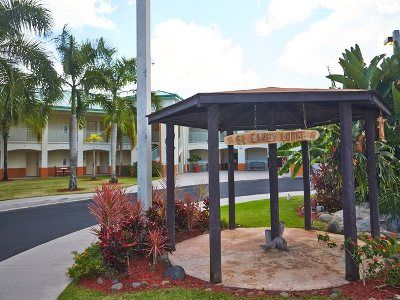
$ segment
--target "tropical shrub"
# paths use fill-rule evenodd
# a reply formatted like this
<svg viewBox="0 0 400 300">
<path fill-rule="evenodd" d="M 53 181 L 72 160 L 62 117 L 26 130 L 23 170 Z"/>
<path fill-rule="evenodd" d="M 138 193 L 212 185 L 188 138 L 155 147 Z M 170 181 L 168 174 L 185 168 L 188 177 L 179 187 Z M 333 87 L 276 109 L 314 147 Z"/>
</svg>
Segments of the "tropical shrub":
<svg viewBox="0 0 400 300">
<path fill-rule="evenodd" d="M 394 260 L 393 257 L 397 258 L 397 256 L 400 251 L 400 243 L 392 236 L 388 237 L 384 236 L 377 238 L 373 238 L 368 235 L 363 235 L 359 237 L 362 243 L 356 245 L 352 240 L 345 241 L 345 245 L 348 244 L 352 247 L 349 249 L 353 249 L 351 255 L 354 261 L 359 266 L 360 274 L 363 280 L 380 276 L 384 278 L 387 283 L 395 283 L 397 281 L 400 272 L 399 267 L 399 262 Z"/>
<path fill-rule="evenodd" d="M 312 185 L 315 191 L 315 201 L 324 206 L 326 210 L 333 212 L 342 209 L 341 194 L 341 179 L 339 165 L 337 161 L 338 159 L 337 148 L 333 148 L 331 153 L 327 157 L 327 161 L 320 164 L 316 170 L 312 173 L 311 179 Z"/>
<path fill-rule="evenodd" d="M 112 185 L 104 183 L 100 188 L 96 187 L 95 192 L 93 198 L 93 203 L 90 203 L 88 206 L 90 212 L 97 220 L 101 229 L 106 229 L 115 226 L 119 226 L 128 215 L 132 204 L 129 201 L 126 195 L 119 185 Z M 93 229 L 96 233 L 97 229 L 98 228 L 94 227 Z"/>
<path fill-rule="evenodd" d="M 159 229 L 149 230 L 147 242 L 145 243 L 146 247 L 147 256 L 151 258 L 152 260 L 152 269 L 154 272 L 156 265 L 156 264 L 158 257 L 166 253 L 168 249 L 168 243 L 167 245 L 168 238 L 166 237 L 166 233 L 161 229 Z"/>
<path fill-rule="evenodd" d="M 200 209 L 199 204 L 190 194 L 186 193 L 185 193 L 183 200 L 181 201 L 185 215 L 185 218 L 184 218 L 186 225 L 187 230 L 191 231 L 198 221 L 199 219 L 200 213 Z"/>
<path fill-rule="evenodd" d="M 74 281 L 72 282 L 78 283 L 81 279 L 86 278 L 94 278 L 106 272 L 107 269 L 103 262 L 102 252 L 100 248 L 99 243 L 94 243 L 87 248 L 81 253 L 74 251 L 72 253 L 74 256 L 74 263 L 67 271 L 68 276 Z"/>
<path fill-rule="evenodd" d="M 127 243 L 122 228 L 118 227 L 110 227 L 99 232 L 98 237 L 100 241 L 99 245 L 102 252 L 103 261 L 111 275 L 127 274 L 128 263 L 130 250 L 129 248 L 134 246 L 137 244 L 135 242 Z"/>
<path fill-rule="evenodd" d="M 400 251 L 400 243 L 396 240 L 395 236 L 386 237 L 385 235 L 378 238 L 373 238 L 368 235 L 364 234 L 359 237 L 360 243 L 356 244 L 350 239 L 345 241 L 340 247 L 349 253 L 359 269 L 361 278 L 365 285 L 365 280 L 378 277 L 384 279 L 386 284 L 392 285 L 396 285 L 400 284 L 400 259 L 399 255 Z M 331 241 L 329 234 L 318 234 L 317 237 L 318 241 L 326 244 L 330 248 L 336 248 L 337 244 Z"/>
<path fill-rule="evenodd" d="M 166 225 L 166 190 L 153 190 L 153 206 L 145 212 L 140 201 L 131 202 L 125 193 L 119 186 L 110 184 L 103 184 L 101 188 L 96 189 L 93 199 L 93 203 L 89 204 L 89 210 L 96 218 L 99 226 L 95 226 L 91 229 L 97 234 L 99 241 L 96 245 L 97 270 L 90 266 L 89 271 L 79 265 L 71 267 L 69 274 L 78 280 L 84 277 L 101 275 L 113 277 L 127 275 L 130 261 L 134 261 L 135 257 L 141 257 L 145 255 L 151 259 L 153 271 L 159 256 L 165 254 L 168 249 L 168 241 Z M 178 230 L 184 230 L 205 229 L 208 224 L 209 212 L 207 199 L 203 203 L 205 210 L 200 211 L 200 203 L 186 193 L 184 199 L 175 201 L 176 217 L 176 226 Z M 76 253 L 76 261 L 83 258 Z"/>
</svg>

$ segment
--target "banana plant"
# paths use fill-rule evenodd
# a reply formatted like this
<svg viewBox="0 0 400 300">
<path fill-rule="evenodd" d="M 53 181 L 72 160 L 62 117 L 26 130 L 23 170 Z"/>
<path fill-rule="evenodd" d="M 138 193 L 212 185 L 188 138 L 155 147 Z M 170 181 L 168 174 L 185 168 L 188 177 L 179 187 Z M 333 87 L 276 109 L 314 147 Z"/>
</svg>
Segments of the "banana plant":
<svg viewBox="0 0 400 300">
<path fill-rule="evenodd" d="M 341 83 L 343 88 L 352 89 L 363 89 L 376 91 L 382 98 L 386 104 L 392 111 L 392 120 L 400 120 L 400 48 L 397 42 L 394 46 L 394 52 L 392 56 L 386 58 L 384 54 L 376 55 L 367 66 L 365 62 L 360 48 L 357 44 L 349 50 L 347 49 L 342 54 L 342 58 L 339 58 L 339 63 L 343 70 L 343 74 L 331 74 L 326 77 L 336 82 Z"/>
</svg>

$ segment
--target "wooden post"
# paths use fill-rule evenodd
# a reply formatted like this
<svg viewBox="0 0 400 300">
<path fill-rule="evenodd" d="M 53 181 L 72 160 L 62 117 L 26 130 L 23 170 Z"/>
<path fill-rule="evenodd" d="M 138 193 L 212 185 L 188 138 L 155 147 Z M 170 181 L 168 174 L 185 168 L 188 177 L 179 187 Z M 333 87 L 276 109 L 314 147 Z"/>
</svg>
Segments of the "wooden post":
<svg viewBox="0 0 400 300">
<path fill-rule="evenodd" d="M 310 166 L 309 149 L 309 145 L 307 141 L 302 141 L 301 144 L 302 155 L 303 167 L 303 179 L 304 201 L 304 224 L 305 230 L 311 230 L 312 228 L 312 214 L 311 210 L 310 189 Z"/>
<path fill-rule="evenodd" d="M 228 186 L 229 208 L 229 229 L 231 230 L 235 229 L 236 226 L 235 221 L 235 192 L 234 171 L 235 167 L 234 156 L 234 146 L 232 145 L 228 145 Z M 230 130 L 228 132 L 227 130 L 227 135 L 232 135 L 234 131 Z"/>
<path fill-rule="evenodd" d="M 207 111 L 208 123 L 208 161 L 209 183 L 209 190 L 210 214 L 209 225 L 210 247 L 210 283 L 222 283 L 221 264 L 221 245 L 220 200 L 219 164 L 219 116 L 218 105 L 213 105 L 208 107 Z"/>
<path fill-rule="evenodd" d="M 174 162 L 174 140 L 175 136 L 174 131 L 174 124 L 166 124 L 166 160 L 167 166 L 166 174 L 167 204 L 167 226 L 169 242 L 169 246 L 171 250 L 175 250 L 175 185 Z"/>
<path fill-rule="evenodd" d="M 273 239 L 280 236 L 279 215 L 279 200 L 278 179 L 277 156 L 277 144 L 273 143 L 268 145 L 268 162 L 269 174 L 270 196 L 270 208 L 271 230 L 271 239 Z M 270 105 L 268 112 L 268 130 L 272 131 L 276 129 L 275 120 L 275 116 L 274 105 Z"/>
<path fill-rule="evenodd" d="M 342 186 L 343 221 L 344 225 L 345 247 L 346 247 L 345 256 L 345 279 L 349 281 L 355 281 L 359 279 L 359 271 L 357 266 L 352 257 L 352 255 L 354 248 L 349 242 L 357 243 L 357 233 L 356 220 L 355 199 L 354 176 L 353 153 L 352 126 L 352 108 L 351 103 L 339 103 L 340 135 L 340 152 L 341 164 Z"/>
<path fill-rule="evenodd" d="M 370 215 L 371 233 L 372 237 L 376 238 L 380 236 L 379 210 L 378 203 L 378 194 L 377 171 L 376 167 L 375 144 L 375 139 L 376 134 L 375 129 L 375 120 L 373 112 L 369 111 L 365 113 L 365 122 L 366 144 L 367 163 L 368 169 L 368 180 L 369 192 L 368 194 L 370 211 Z"/>
</svg>

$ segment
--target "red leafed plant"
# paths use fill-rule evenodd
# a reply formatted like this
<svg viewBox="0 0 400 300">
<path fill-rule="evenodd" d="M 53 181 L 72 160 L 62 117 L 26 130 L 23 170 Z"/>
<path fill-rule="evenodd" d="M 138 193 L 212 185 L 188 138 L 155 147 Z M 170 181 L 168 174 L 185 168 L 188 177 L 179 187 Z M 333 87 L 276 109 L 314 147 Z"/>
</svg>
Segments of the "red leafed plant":
<svg viewBox="0 0 400 300">
<path fill-rule="evenodd" d="M 154 271 L 156 266 L 157 258 L 161 255 L 165 254 L 167 252 L 167 248 L 168 244 L 167 245 L 168 238 L 165 233 L 165 232 L 159 229 L 154 229 L 156 230 L 150 230 L 148 234 L 148 240 L 145 245 L 147 246 L 146 248 L 147 256 L 152 258 L 152 271 Z"/>
<path fill-rule="evenodd" d="M 124 221 L 128 213 L 131 209 L 132 205 L 129 201 L 125 193 L 120 186 L 108 184 L 104 183 L 100 188 L 96 187 L 95 192 L 93 198 L 93 203 L 89 204 L 89 209 L 91 214 L 95 216 L 101 228 L 108 228 Z"/>
<path fill-rule="evenodd" d="M 93 231 L 97 234 L 100 242 L 99 244 L 101 249 L 104 262 L 108 269 L 113 274 L 123 274 L 127 272 L 127 269 L 130 251 L 137 243 L 137 239 L 127 239 L 123 227 L 129 220 L 133 213 L 138 208 L 131 204 L 123 190 L 118 185 L 103 184 L 101 188 L 96 188 L 93 199 L 93 203 L 89 204 L 89 210 L 96 218 L 100 228 L 93 227 Z"/>
<path fill-rule="evenodd" d="M 101 229 L 98 235 L 100 241 L 99 245 L 101 249 L 104 263 L 108 269 L 111 275 L 122 274 L 126 274 L 128 269 L 129 251 L 130 247 L 136 246 L 134 243 L 127 244 L 124 237 L 124 234 L 121 228 L 114 227 L 110 227 L 106 229 Z"/>
<path fill-rule="evenodd" d="M 199 215 L 200 211 L 199 204 L 194 197 L 187 193 L 185 193 L 183 201 L 182 200 L 186 216 L 186 225 L 188 230 L 191 231 L 199 219 L 200 213 Z"/>
</svg>

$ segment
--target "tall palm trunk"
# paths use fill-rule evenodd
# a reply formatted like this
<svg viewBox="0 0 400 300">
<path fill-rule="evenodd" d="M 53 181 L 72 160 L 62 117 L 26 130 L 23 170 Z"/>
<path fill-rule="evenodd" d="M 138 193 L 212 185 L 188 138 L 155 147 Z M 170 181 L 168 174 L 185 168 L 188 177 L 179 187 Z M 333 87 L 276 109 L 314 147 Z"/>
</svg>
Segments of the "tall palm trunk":
<svg viewBox="0 0 400 300">
<path fill-rule="evenodd" d="M 77 185 L 77 166 L 78 146 L 78 136 L 77 129 L 78 127 L 77 122 L 77 118 L 76 114 L 71 114 L 70 119 L 70 171 L 69 190 L 77 190 L 78 186 Z"/>
<path fill-rule="evenodd" d="M 116 158 L 117 138 L 117 123 L 112 123 L 111 126 L 111 174 L 110 183 L 117 183 L 118 181 L 116 174 Z"/>
<path fill-rule="evenodd" d="M 118 175 L 121 176 L 122 174 L 123 155 L 123 134 L 121 130 L 121 133 L 119 137 L 119 166 Z"/>
<path fill-rule="evenodd" d="M 2 180 L 4 181 L 8 181 L 9 177 L 8 179 L 8 130 L 4 130 L 3 133 L 3 172 L 3 176 Z"/>
</svg>

